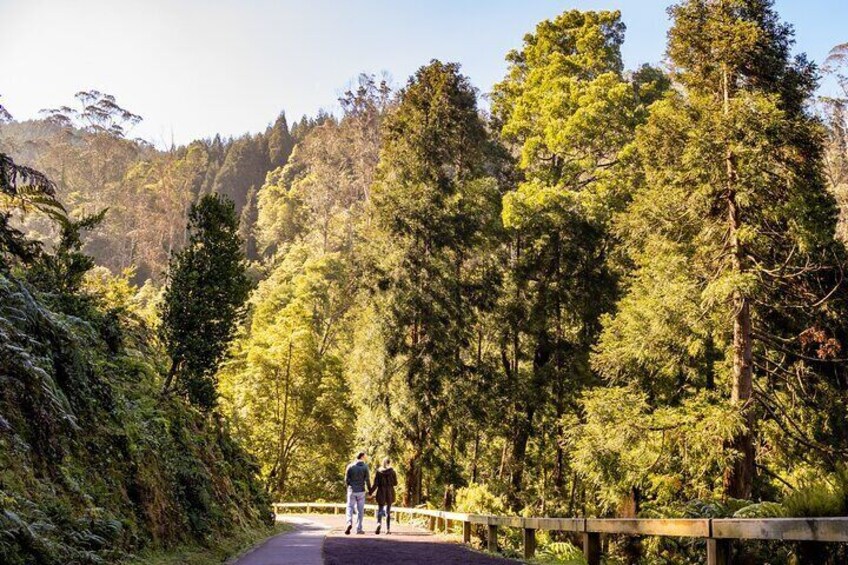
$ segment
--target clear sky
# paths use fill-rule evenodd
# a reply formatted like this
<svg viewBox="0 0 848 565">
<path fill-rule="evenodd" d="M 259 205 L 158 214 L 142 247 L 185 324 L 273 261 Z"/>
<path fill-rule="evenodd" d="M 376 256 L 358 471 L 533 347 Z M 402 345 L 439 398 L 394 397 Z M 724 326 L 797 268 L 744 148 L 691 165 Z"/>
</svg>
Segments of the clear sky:
<svg viewBox="0 0 848 565">
<path fill-rule="evenodd" d="M 620 9 L 628 28 L 624 52 L 627 67 L 662 60 L 668 23 L 665 8 L 673 0 L 274 0 L 0 0 L 0 101 L 18 120 L 36 117 L 39 109 L 71 103 L 75 91 L 93 88 L 116 95 L 118 102 L 145 119 L 132 133 L 160 145 L 210 136 L 218 132 L 229 136 L 262 129 L 283 109 L 292 120 L 324 108 L 334 110 L 338 96 L 358 73 L 387 71 L 397 84 L 404 82 L 410 73 L 433 58 L 461 62 L 464 71 L 484 93 L 504 74 L 504 53 L 520 45 L 522 36 L 539 21 L 569 9 Z M 795 25 L 799 49 L 820 63 L 834 44 L 848 41 L 848 0 L 777 0 L 782 17 Z"/>
</svg>

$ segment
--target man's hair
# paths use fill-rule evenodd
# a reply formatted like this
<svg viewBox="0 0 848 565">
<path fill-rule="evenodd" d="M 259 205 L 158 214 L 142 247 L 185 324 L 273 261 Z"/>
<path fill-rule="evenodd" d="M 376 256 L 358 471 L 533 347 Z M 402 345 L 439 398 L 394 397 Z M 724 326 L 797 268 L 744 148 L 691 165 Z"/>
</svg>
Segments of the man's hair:
<svg viewBox="0 0 848 565">
<path fill-rule="evenodd" d="M 366 454 L 365 452 L 359 452 L 357 455 L 357 460 L 360 460 L 364 458 Z"/>
</svg>

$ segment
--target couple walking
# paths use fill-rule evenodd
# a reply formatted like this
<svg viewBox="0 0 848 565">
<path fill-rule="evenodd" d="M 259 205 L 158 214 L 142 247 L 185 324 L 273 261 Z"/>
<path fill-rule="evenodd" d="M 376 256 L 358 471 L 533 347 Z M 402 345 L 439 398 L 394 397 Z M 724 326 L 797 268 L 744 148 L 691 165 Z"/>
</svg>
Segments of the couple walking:
<svg viewBox="0 0 848 565">
<path fill-rule="evenodd" d="M 388 457 L 384 458 L 381 467 L 377 470 L 373 486 L 370 480 L 370 474 L 365 452 L 360 452 L 357 456 L 356 460 L 347 467 L 345 475 L 345 483 L 347 487 L 346 527 L 345 534 L 349 535 L 353 525 L 353 513 L 357 513 L 357 534 L 364 534 L 363 523 L 366 494 L 371 497 L 376 491 L 376 501 L 378 506 L 376 534 L 380 534 L 382 523 L 382 517 L 386 517 L 386 534 L 390 534 L 391 518 L 391 506 L 395 499 L 395 492 L 394 488 L 397 484 L 397 476 Z"/>
</svg>

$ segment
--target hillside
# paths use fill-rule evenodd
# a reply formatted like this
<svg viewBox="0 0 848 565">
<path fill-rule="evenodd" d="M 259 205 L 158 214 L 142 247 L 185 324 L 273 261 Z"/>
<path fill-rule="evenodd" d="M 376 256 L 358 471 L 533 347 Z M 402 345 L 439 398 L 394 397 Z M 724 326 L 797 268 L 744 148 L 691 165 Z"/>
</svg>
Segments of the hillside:
<svg viewBox="0 0 848 565">
<path fill-rule="evenodd" d="M 241 529 L 253 528 L 267 521 L 270 501 L 256 480 L 257 465 L 231 437 L 224 421 L 217 414 L 199 412 L 179 396 L 161 394 L 166 359 L 157 341 L 150 288 L 141 292 L 124 278 L 114 277 L 102 268 L 92 270 L 92 261 L 79 251 L 79 227 L 62 217 L 63 237 L 56 251 L 43 250 L 9 226 L 4 215 L 0 231 L 5 244 L 0 255 L 0 516 L 0 563 L 16 564 L 115 563 L 146 547 L 167 547 L 180 542 L 201 542 Z M 34 208 L 62 214 L 52 201 L 52 189 L 38 173 L 21 170 L 3 155 L 0 198 L 30 214 Z"/>
</svg>

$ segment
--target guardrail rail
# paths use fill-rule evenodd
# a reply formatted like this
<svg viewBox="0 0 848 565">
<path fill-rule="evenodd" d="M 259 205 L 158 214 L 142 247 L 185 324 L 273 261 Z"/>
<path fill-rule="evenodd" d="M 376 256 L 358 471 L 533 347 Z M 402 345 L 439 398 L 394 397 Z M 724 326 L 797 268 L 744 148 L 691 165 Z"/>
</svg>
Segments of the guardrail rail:
<svg viewBox="0 0 848 565">
<path fill-rule="evenodd" d="M 487 527 L 488 551 L 498 551 L 498 529 L 504 527 L 522 529 L 524 557 L 530 560 L 536 553 L 536 532 L 542 530 L 574 533 L 582 536 L 584 553 L 589 565 L 601 565 L 601 534 L 701 538 L 706 540 L 708 565 L 726 565 L 730 562 L 730 543 L 734 540 L 776 540 L 848 543 L 848 517 L 826 518 L 703 519 L 608 519 L 499 516 L 461 513 L 422 508 L 392 507 L 393 513 L 427 518 L 429 529 L 447 531 L 451 522 L 461 522 L 463 543 L 471 542 L 472 526 Z M 347 505 L 336 503 L 274 503 L 274 513 L 281 514 L 287 511 L 303 510 L 308 514 L 316 510 L 344 512 Z M 367 504 L 366 511 L 377 512 L 377 505 Z"/>
</svg>

